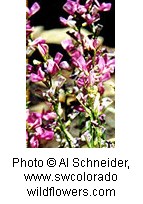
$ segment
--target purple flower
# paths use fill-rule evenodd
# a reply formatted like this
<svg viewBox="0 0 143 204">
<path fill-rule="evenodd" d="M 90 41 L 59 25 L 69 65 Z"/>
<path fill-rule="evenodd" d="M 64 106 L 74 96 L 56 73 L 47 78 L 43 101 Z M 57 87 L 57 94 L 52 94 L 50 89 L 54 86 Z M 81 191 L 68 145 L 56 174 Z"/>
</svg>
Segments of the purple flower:
<svg viewBox="0 0 143 204">
<path fill-rule="evenodd" d="M 115 64 L 115 58 L 111 59 L 109 58 L 107 54 L 104 54 L 104 56 L 97 56 L 96 62 L 98 66 L 98 69 L 99 73 L 106 74 L 104 73 L 110 72 L 108 73 L 113 73 L 114 72 Z"/>
<path fill-rule="evenodd" d="M 52 140 L 54 136 L 54 132 L 51 130 L 47 130 L 43 128 L 39 127 L 37 128 L 36 129 L 36 134 L 39 139 Z"/>
<path fill-rule="evenodd" d="M 54 75 L 55 74 L 58 72 L 59 68 L 59 64 L 63 56 L 61 53 L 57 52 L 56 56 L 55 56 L 54 60 L 51 59 L 47 60 L 47 64 L 46 69 L 47 72 Z"/>
<path fill-rule="evenodd" d="M 30 140 L 30 147 L 33 148 L 38 148 L 39 146 L 39 141 L 37 137 L 38 136 L 32 136 Z"/>
<path fill-rule="evenodd" d="M 64 4 L 63 9 L 68 13 L 71 15 L 75 15 L 74 14 L 77 10 L 77 8 L 78 4 L 74 1 L 70 0 L 66 0 L 68 1 Z"/>
<path fill-rule="evenodd" d="M 93 15 L 92 15 L 88 13 L 88 15 L 87 13 L 84 17 L 88 25 L 90 25 L 95 22 L 99 20 L 100 20 L 100 15 L 99 14 Z"/>
<path fill-rule="evenodd" d="M 91 6 L 93 2 L 93 0 L 87 0 L 85 4 L 85 8 L 88 9 L 89 9 L 90 5 Z"/>
<path fill-rule="evenodd" d="M 70 39 L 65 39 L 67 40 L 63 40 L 61 43 L 62 47 L 69 53 L 74 49 L 74 45 L 72 40 Z"/>
<path fill-rule="evenodd" d="M 30 72 L 33 70 L 33 66 L 29 64 L 27 64 L 26 67 L 27 71 Z"/>
<path fill-rule="evenodd" d="M 82 71 L 85 70 L 83 71 L 87 71 L 87 69 L 86 62 L 80 51 L 76 50 L 72 53 L 71 57 L 72 59 L 72 64 L 77 67 Z"/>
<path fill-rule="evenodd" d="M 30 21 L 26 21 L 26 38 L 31 34 L 33 30 L 31 26 L 30 25 Z"/>
<path fill-rule="evenodd" d="M 30 113 L 29 109 L 27 109 L 27 116 L 26 120 L 29 125 L 32 127 L 30 128 L 35 128 L 41 126 L 42 122 L 41 113 L 34 112 Z"/>
<path fill-rule="evenodd" d="M 38 3 L 36 1 L 29 10 L 29 8 L 28 7 L 26 11 L 28 16 L 29 17 L 30 17 L 35 14 L 35 13 L 39 11 L 40 7 Z"/>
<path fill-rule="evenodd" d="M 99 43 L 97 39 L 90 39 L 87 37 L 86 36 L 83 40 L 84 49 L 90 50 L 94 50 L 98 47 Z"/>
<path fill-rule="evenodd" d="M 88 87 L 89 85 L 89 80 L 87 75 L 85 75 L 82 71 L 80 75 L 76 81 L 76 83 L 79 88 L 84 87 Z"/>
<path fill-rule="evenodd" d="M 71 26 L 69 27 L 75 28 L 76 22 L 77 21 L 73 20 L 73 16 L 70 15 L 67 19 L 66 19 L 62 17 L 59 18 L 62 25 L 67 26 Z"/>
<path fill-rule="evenodd" d="M 101 5 L 98 1 L 99 0 L 94 0 L 97 6 L 97 9 L 100 11 L 109 11 L 111 8 L 111 3 L 107 3 L 103 2 Z"/>
<path fill-rule="evenodd" d="M 59 64 L 63 56 L 61 53 L 57 52 L 55 56 L 54 61 L 58 64 Z"/>
<path fill-rule="evenodd" d="M 60 68 L 61 68 L 65 70 L 71 70 L 71 66 L 69 65 L 67 61 L 63 61 L 59 64 Z"/>
<path fill-rule="evenodd" d="M 48 53 L 48 45 L 47 45 L 45 40 L 40 37 L 39 37 L 33 41 L 29 43 L 30 48 L 33 50 L 35 50 L 35 48 L 37 48 L 43 57 L 44 56 Z"/>
<path fill-rule="evenodd" d="M 41 127 L 37 127 L 35 130 L 35 131 L 34 135 L 30 138 L 30 147 L 33 148 L 38 148 L 40 143 L 40 140 L 43 139 L 49 141 L 47 140 L 52 140 L 54 136 L 54 132 L 51 130 L 47 130 Z"/>
<path fill-rule="evenodd" d="M 108 80 L 112 77 L 111 76 L 110 72 L 107 72 L 100 77 L 100 81 L 103 82 Z"/>
<path fill-rule="evenodd" d="M 47 111 L 45 112 L 44 110 L 42 114 L 42 119 L 44 119 L 48 121 L 49 120 L 57 119 L 56 118 L 57 116 L 55 112 Z"/>
<path fill-rule="evenodd" d="M 43 81 L 45 76 L 44 70 L 43 72 L 41 68 L 42 67 L 40 67 L 37 72 L 35 75 L 35 73 L 31 73 L 29 78 L 31 78 L 29 79 L 33 82 Z"/>
<path fill-rule="evenodd" d="M 54 124 L 55 127 L 56 123 L 52 121 L 55 119 L 56 119 L 57 116 L 55 112 L 48 110 L 50 111 L 44 111 L 44 109 L 42 113 L 32 112 L 30 112 L 28 108 L 27 113 L 27 120 L 26 118 L 27 124 L 27 128 L 28 126 L 26 133 L 26 138 L 27 142 L 29 137 L 30 138 L 29 143 L 30 147 L 34 148 L 38 148 L 40 143 L 41 138 L 42 139 L 47 140 L 52 140 L 54 136 L 54 131 L 52 129 Z"/>
<path fill-rule="evenodd" d="M 74 16 L 75 13 L 79 13 L 81 15 L 87 12 L 87 8 L 84 6 L 79 4 L 79 0 L 76 0 L 76 2 L 71 0 L 66 0 L 68 1 L 64 4 L 63 9 L 68 13 L 73 16 Z"/>
<path fill-rule="evenodd" d="M 87 11 L 86 7 L 82 5 L 78 5 L 77 10 L 77 14 L 78 12 L 81 16 L 82 15 L 87 12 Z"/>
</svg>

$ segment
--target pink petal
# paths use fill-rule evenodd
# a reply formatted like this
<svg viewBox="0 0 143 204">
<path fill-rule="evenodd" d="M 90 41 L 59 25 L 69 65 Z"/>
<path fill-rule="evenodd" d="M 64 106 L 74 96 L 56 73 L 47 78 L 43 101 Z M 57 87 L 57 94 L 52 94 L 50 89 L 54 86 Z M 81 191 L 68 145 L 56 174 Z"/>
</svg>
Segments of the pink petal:
<svg viewBox="0 0 143 204">
<path fill-rule="evenodd" d="M 85 6 L 81 5 L 79 5 L 77 11 L 80 15 L 82 15 L 87 12 L 87 10 Z"/>
<path fill-rule="evenodd" d="M 106 3 L 104 2 L 100 5 L 99 10 L 102 11 L 109 11 L 111 8 L 112 4 L 110 3 Z"/>
<path fill-rule="evenodd" d="M 76 2 L 69 0 L 64 4 L 63 8 L 65 11 L 71 15 L 75 15 L 74 14 L 77 9 L 77 5 Z"/>
<path fill-rule="evenodd" d="M 105 65 L 105 62 L 103 57 L 101 56 L 99 56 L 98 59 L 98 63 L 99 73 L 102 73 L 104 69 Z"/>
<path fill-rule="evenodd" d="M 47 130 L 43 128 L 42 127 L 43 132 L 40 136 L 39 134 L 39 138 L 42 139 L 48 140 L 52 140 L 54 136 L 54 132 L 51 130 Z"/>
<path fill-rule="evenodd" d="M 59 65 L 62 69 L 69 70 L 71 70 L 71 68 L 67 61 L 62 61 Z"/>
<path fill-rule="evenodd" d="M 30 71 L 31 72 L 33 68 L 33 66 L 29 64 L 26 65 L 27 71 Z"/>
<path fill-rule="evenodd" d="M 37 72 L 37 74 L 33 73 L 31 73 L 30 78 L 31 81 L 34 82 L 43 81 L 45 74 L 41 69 L 40 67 Z"/>
<path fill-rule="evenodd" d="M 29 112 L 29 108 L 27 111 L 27 119 L 26 120 L 31 127 L 34 128 L 39 127 L 42 123 L 41 114 L 39 113 L 34 112 L 32 113 Z"/>
<path fill-rule="evenodd" d="M 111 77 L 110 72 L 108 72 L 103 75 L 102 76 L 101 78 L 100 76 L 100 81 L 104 82 L 105 81 L 109 80 Z"/>
<path fill-rule="evenodd" d="M 58 64 L 59 64 L 63 56 L 61 53 L 57 52 L 55 56 L 54 61 Z"/>
<path fill-rule="evenodd" d="M 34 46 L 40 44 L 46 43 L 46 41 L 40 37 L 36 38 L 34 41 L 30 42 L 30 45 Z"/>
<path fill-rule="evenodd" d="M 36 2 L 35 2 L 30 9 L 29 16 L 30 17 L 36 13 L 38 10 L 39 12 L 40 7 L 38 3 Z"/>
<path fill-rule="evenodd" d="M 46 112 L 48 113 L 44 113 L 42 117 L 43 119 L 48 120 L 52 120 L 56 118 L 57 116 L 55 112 Z"/>
<path fill-rule="evenodd" d="M 38 73 L 39 79 L 43 80 L 45 75 L 44 71 L 42 71 L 41 66 L 38 70 L 37 75 Z"/>
<path fill-rule="evenodd" d="M 34 148 L 38 148 L 39 146 L 39 141 L 37 137 L 35 136 L 33 136 L 30 140 L 30 147 Z"/>
<path fill-rule="evenodd" d="M 58 72 L 59 68 L 59 67 L 56 62 L 55 62 L 51 59 L 48 60 L 48 65 L 46 69 L 48 73 L 52 74 L 56 74 Z"/>
<path fill-rule="evenodd" d="M 92 5 L 93 1 L 94 0 L 88 0 L 87 2 L 86 0 L 85 8 L 87 9 Z"/>
<path fill-rule="evenodd" d="M 67 26 L 67 19 L 66 19 L 62 17 L 60 17 L 60 22 L 65 26 Z"/>
<path fill-rule="evenodd" d="M 38 49 L 40 53 L 44 56 L 48 53 L 48 45 L 46 44 L 38 44 Z"/>
<path fill-rule="evenodd" d="M 62 47 L 68 52 L 70 52 L 74 47 L 73 43 L 71 39 L 65 39 L 67 40 L 63 40 L 61 43 Z"/>
</svg>

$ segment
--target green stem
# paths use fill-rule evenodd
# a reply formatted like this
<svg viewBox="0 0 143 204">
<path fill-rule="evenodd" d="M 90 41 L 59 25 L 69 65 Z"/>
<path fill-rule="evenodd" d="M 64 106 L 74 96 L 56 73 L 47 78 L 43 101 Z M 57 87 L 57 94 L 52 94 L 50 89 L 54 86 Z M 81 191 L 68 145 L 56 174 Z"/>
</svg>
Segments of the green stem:
<svg viewBox="0 0 143 204">
<path fill-rule="evenodd" d="M 54 109 L 58 117 L 58 121 L 60 125 L 60 127 L 64 134 L 70 148 L 72 148 L 73 147 L 71 143 L 72 139 L 73 139 L 72 135 L 68 132 L 65 126 L 62 121 L 57 109 L 57 107 L 58 106 L 54 105 Z"/>
<path fill-rule="evenodd" d="M 91 110 L 90 119 L 90 129 L 91 139 L 90 143 L 92 148 L 94 147 L 94 135 L 95 133 L 92 122 L 94 119 L 92 111 Z"/>
</svg>

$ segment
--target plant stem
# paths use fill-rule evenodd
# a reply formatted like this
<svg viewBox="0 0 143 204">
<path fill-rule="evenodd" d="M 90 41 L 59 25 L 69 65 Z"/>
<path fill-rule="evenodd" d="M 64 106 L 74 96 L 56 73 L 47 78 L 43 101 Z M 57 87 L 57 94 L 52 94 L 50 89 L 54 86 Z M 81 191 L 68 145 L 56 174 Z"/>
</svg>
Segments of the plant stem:
<svg viewBox="0 0 143 204">
<path fill-rule="evenodd" d="M 54 109 L 58 117 L 58 121 L 60 125 L 60 127 L 64 134 L 70 148 L 72 148 L 73 147 L 71 143 L 72 139 L 73 139 L 72 135 L 68 132 L 65 126 L 62 121 L 60 116 L 58 112 L 57 105 L 54 105 Z"/>
</svg>

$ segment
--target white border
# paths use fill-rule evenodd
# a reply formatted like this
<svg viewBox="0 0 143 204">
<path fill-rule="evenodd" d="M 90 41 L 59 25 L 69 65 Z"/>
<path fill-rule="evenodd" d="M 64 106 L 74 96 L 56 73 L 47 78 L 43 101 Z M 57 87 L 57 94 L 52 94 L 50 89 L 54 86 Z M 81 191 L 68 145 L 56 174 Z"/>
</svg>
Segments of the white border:
<svg viewBox="0 0 143 204">
<path fill-rule="evenodd" d="M 119 1 L 116 1 L 116 149 L 90 149 L 70 149 L 29 149 L 27 150 L 23 144 L 25 143 L 25 61 L 25 1 L 14 1 L 2 2 L 1 11 L 1 52 L 2 56 L 1 61 L 1 169 L 1 196 L 0 200 L 5 203 L 13 202 L 17 203 L 22 202 L 30 203 L 33 202 L 38 203 L 41 201 L 46 203 L 49 201 L 57 201 L 60 203 L 71 203 L 74 201 L 97 201 L 101 204 L 107 202 L 114 203 L 137 202 L 142 200 L 142 194 L 141 187 L 143 179 L 142 174 L 143 169 L 142 162 L 142 120 L 142 100 L 141 96 L 142 92 L 142 47 L 140 44 L 142 41 L 141 21 L 142 17 L 142 8 L 139 0 L 133 3 L 128 0 L 123 2 Z M 44 199 L 43 198 L 35 199 L 27 199 L 25 191 L 25 185 L 27 185 L 23 179 L 22 174 L 29 171 L 28 169 L 18 168 L 12 168 L 12 157 L 23 157 L 26 159 L 34 158 L 35 157 L 45 159 L 48 157 L 59 157 L 67 155 L 69 158 L 75 156 L 80 158 L 84 157 L 97 158 L 115 157 L 123 159 L 128 159 L 130 163 L 130 171 L 117 169 L 116 171 L 119 175 L 120 179 L 116 184 L 119 195 L 117 198 L 108 200 L 108 198 L 99 200 L 94 198 L 89 199 L 85 198 L 61 199 L 57 197 Z M 72 183 L 71 186 L 75 187 L 76 183 Z M 39 171 L 38 169 L 34 169 L 34 171 Z"/>
</svg>

